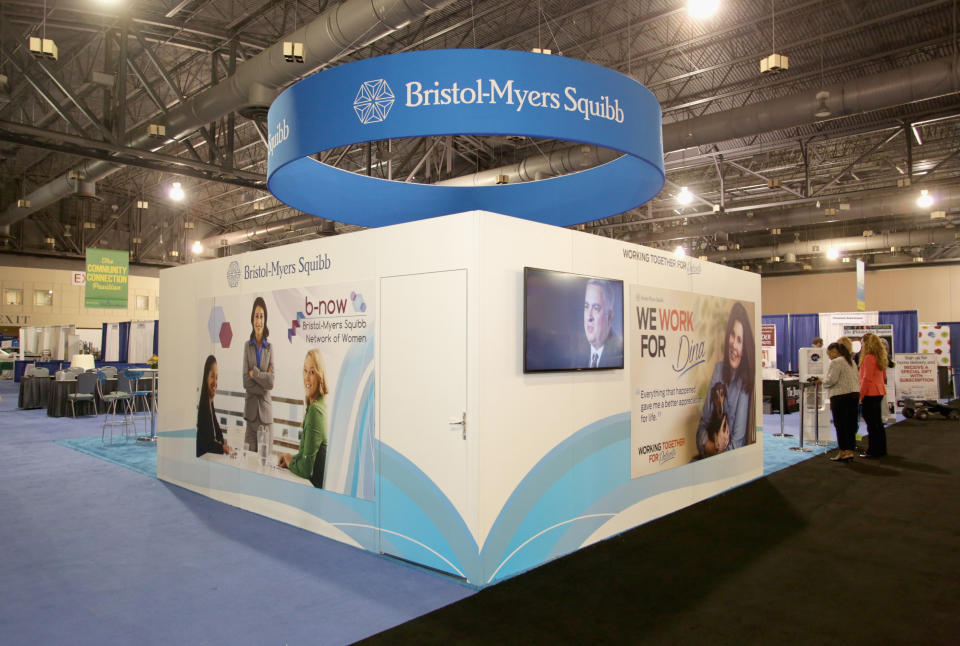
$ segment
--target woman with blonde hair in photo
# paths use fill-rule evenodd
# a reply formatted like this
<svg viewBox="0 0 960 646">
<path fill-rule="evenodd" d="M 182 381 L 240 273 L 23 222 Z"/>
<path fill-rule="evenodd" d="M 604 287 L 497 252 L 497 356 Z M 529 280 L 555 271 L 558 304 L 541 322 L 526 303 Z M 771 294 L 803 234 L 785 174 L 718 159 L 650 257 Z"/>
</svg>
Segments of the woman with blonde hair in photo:
<svg viewBox="0 0 960 646">
<path fill-rule="evenodd" d="M 279 457 L 279 466 L 302 478 L 309 479 L 315 488 L 323 488 L 326 455 L 328 443 L 327 422 L 327 413 L 325 397 L 329 390 L 321 353 L 315 347 L 306 353 L 303 368 L 303 380 L 305 392 L 304 403 L 306 410 L 303 420 L 299 451 L 294 455 L 284 454 Z"/>
<path fill-rule="evenodd" d="M 859 457 L 866 458 L 879 458 L 886 455 L 886 438 L 881 409 L 881 403 L 886 393 L 885 384 L 885 370 L 889 363 L 886 350 L 878 336 L 872 333 L 867 333 L 862 340 L 859 371 L 860 379 L 860 401 L 862 405 L 862 415 L 867 425 L 868 439 L 868 450 Z"/>
</svg>

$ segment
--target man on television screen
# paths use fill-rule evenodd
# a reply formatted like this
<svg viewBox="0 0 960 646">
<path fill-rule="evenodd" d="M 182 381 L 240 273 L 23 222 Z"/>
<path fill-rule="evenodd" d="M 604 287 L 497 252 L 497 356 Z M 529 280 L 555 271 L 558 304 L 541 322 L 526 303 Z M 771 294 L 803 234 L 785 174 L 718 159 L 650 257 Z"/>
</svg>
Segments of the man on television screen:
<svg viewBox="0 0 960 646">
<path fill-rule="evenodd" d="M 584 300 L 584 331 L 589 347 L 587 356 L 581 359 L 590 368 L 622 367 L 623 341 L 611 328 L 614 312 L 615 299 L 612 283 L 591 278 L 586 285 Z"/>
</svg>

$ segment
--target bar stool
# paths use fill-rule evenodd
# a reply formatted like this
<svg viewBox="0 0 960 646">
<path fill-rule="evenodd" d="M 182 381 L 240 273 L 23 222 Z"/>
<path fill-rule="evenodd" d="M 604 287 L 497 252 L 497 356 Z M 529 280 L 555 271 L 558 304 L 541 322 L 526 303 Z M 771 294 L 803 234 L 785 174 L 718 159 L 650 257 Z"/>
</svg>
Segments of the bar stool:
<svg viewBox="0 0 960 646">
<path fill-rule="evenodd" d="M 139 397 L 143 402 L 143 408 L 149 416 L 151 409 L 150 399 L 152 392 L 151 390 L 143 390 L 139 389 L 139 382 L 144 373 L 134 370 L 128 369 L 122 374 L 130 380 L 130 393 L 132 396 L 132 401 L 131 405 L 135 421 L 137 408 L 136 403 Z M 144 433 L 146 436 L 149 423 L 148 418 L 144 419 Z"/>
<path fill-rule="evenodd" d="M 101 441 L 103 443 L 107 428 L 110 427 L 110 441 L 112 445 L 113 428 L 117 426 L 122 427 L 125 440 L 131 427 L 135 430 L 132 414 L 132 395 L 128 392 L 123 390 L 125 386 L 129 390 L 129 380 L 125 377 L 118 377 L 117 392 L 103 394 L 103 384 L 108 379 L 102 371 L 98 372 L 97 389 L 100 399 L 107 403 L 110 407 L 105 416 L 102 428 Z M 121 408 L 121 420 L 116 420 L 117 406 L 123 404 Z"/>
</svg>

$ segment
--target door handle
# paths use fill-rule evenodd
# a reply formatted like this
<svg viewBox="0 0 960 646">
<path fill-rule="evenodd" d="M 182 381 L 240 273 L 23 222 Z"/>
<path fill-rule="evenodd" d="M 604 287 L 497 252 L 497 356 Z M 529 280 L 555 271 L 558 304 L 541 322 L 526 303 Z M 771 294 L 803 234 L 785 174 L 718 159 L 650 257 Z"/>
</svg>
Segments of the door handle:
<svg viewBox="0 0 960 646">
<path fill-rule="evenodd" d="M 460 425 L 462 428 L 462 439 L 466 440 L 466 413 L 464 412 L 460 421 L 452 421 L 448 423 L 451 425 Z"/>
</svg>

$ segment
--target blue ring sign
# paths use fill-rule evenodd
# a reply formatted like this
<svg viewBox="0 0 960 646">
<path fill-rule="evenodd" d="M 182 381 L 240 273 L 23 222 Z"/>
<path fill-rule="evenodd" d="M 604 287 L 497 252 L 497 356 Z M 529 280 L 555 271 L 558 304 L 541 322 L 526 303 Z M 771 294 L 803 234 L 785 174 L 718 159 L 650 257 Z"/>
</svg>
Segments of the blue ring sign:
<svg viewBox="0 0 960 646">
<path fill-rule="evenodd" d="M 569 58 L 515 51 L 458 49 L 410 52 L 357 61 L 310 76 L 285 90 L 273 103 L 268 114 L 268 188 L 279 200 L 301 211 L 340 222 L 374 227 L 479 209 L 561 226 L 591 221 L 625 212 L 653 198 L 664 186 L 660 107 L 654 95 L 634 80 L 610 69 Z M 620 158 L 593 168 L 543 180 L 492 186 L 439 186 L 381 179 L 344 171 L 313 159 L 310 155 L 341 146 L 379 140 L 461 134 L 510 136 L 555 139 L 599 146 L 625 153 Z"/>
</svg>

